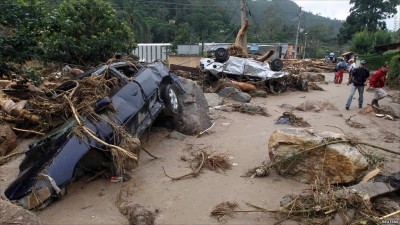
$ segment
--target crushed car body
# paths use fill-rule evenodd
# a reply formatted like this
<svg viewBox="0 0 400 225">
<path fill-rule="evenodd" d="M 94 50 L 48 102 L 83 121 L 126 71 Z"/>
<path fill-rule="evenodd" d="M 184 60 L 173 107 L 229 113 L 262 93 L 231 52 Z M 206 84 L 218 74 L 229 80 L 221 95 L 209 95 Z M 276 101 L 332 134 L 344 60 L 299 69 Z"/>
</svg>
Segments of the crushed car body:
<svg viewBox="0 0 400 225">
<path fill-rule="evenodd" d="M 231 56 L 227 61 L 223 63 L 215 61 L 215 59 L 209 58 L 202 58 L 200 62 L 201 64 L 201 68 L 202 72 L 209 72 L 213 75 L 217 77 L 221 77 L 223 73 L 231 75 L 241 76 L 245 76 L 251 79 L 262 80 L 264 81 L 270 79 L 274 79 L 284 77 L 288 75 L 282 71 L 272 71 L 269 65 L 249 58 L 245 58 L 235 57 Z"/>
<path fill-rule="evenodd" d="M 202 58 L 200 61 L 200 67 L 203 72 L 207 72 L 214 76 L 218 78 L 222 77 L 224 74 L 229 76 L 238 77 L 248 78 L 249 79 L 267 81 L 265 80 L 287 77 L 287 73 L 282 71 L 283 65 L 280 59 L 275 59 L 271 61 L 271 65 L 249 58 L 244 58 L 232 56 L 228 56 L 225 49 L 217 49 L 215 53 L 215 58 Z"/>
<path fill-rule="evenodd" d="M 9 200 L 14 201 L 25 208 L 32 209 L 45 206 L 53 198 L 60 197 L 66 193 L 66 185 L 86 172 L 107 169 L 117 176 L 121 176 L 124 174 L 117 174 L 115 159 L 110 150 L 104 143 L 112 145 L 119 145 L 123 141 L 115 127 L 122 127 L 134 138 L 139 138 L 148 127 L 155 121 L 159 114 L 165 114 L 171 116 L 179 112 L 180 106 L 176 96 L 178 92 L 184 93 L 183 86 L 178 76 L 170 72 L 164 63 L 156 62 L 139 67 L 128 62 L 115 62 L 81 74 L 77 79 L 82 79 L 92 76 L 104 76 L 108 79 L 118 80 L 119 85 L 114 87 L 109 98 L 100 99 L 94 107 L 96 118 L 95 120 L 82 116 L 83 126 L 90 130 L 99 140 L 89 135 L 74 131 L 79 122 L 76 118 L 70 118 L 62 125 L 53 130 L 45 137 L 31 145 L 19 167 L 20 172 L 18 176 L 8 187 L 5 191 L 5 195 Z M 71 83 L 59 85 L 56 89 L 61 90 L 67 88 Z"/>
</svg>

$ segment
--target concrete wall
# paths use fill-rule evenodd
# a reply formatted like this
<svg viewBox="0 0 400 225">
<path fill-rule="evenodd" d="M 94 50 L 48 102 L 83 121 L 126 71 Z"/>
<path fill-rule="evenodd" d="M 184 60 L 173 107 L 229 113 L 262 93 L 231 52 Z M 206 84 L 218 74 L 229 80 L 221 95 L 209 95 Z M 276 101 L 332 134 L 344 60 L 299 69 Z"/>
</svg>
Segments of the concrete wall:
<svg viewBox="0 0 400 225">
<path fill-rule="evenodd" d="M 146 62 L 150 63 L 156 60 L 162 60 L 166 61 L 168 57 L 169 47 L 172 45 L 169 43 L 152 43 L 146 44 L 142 43 L 144 44 L 138 44 L 136 49 L 133 50 L 133 54 L 138 56 L 140 61 Z"/>
<path fill-rule="evenodd" d="M 197 67 L 200 65 L 200 59 L 203 57 L 199 55 L 187 55 L 189 56 L 181 55 L 169 55 L 168 58 L 168 65 L 173 64 L 190 67 L 196 68 Z"/>
</svg>

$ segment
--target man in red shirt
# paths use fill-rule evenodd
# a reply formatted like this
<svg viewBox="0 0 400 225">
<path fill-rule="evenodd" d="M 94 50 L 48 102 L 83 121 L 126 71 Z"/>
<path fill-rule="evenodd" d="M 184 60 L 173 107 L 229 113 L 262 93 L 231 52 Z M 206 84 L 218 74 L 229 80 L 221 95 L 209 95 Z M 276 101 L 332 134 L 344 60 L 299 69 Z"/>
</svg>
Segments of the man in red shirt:
<svg viewBox="0 0 400 225">
<path fill-rule="evenodd" d="M 374 106 L 379 107 L 378 101 L 383 98 L 387 96 L 387 93 L 381 88 L 384 86 L 386 79 L 386 75 L 389 69 L 389 65 L 386 65 L 381 68 L 371 77 L 369 81 L 370 87 L 374 88 L 374 93 L 375 91 L 374 98 L 372 101 L 371 105 L 376 105 Z"/>
</svg>

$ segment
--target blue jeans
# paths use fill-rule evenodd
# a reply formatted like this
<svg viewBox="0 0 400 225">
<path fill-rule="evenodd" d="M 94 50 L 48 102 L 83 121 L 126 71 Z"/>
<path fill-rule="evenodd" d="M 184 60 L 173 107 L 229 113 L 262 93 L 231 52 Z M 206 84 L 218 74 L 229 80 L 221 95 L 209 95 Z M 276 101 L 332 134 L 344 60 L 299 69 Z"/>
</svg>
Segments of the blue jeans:
<svg viewBox="0 0 400 225">
<path fill-rule="evenodd" d="M 363 102 L 363 97 L 364 89 L 364 85 L 358 86 L 354 86 L 354 83 L 351 87 L 351 90 L 350 95 L 347 101 L 346 106 L 346 107 L 350 107 L 352 100 L 356 90 L 358 90 L 359 95 L 358 104 L 359 102 L 359 106 L 361 109 Z"/>
</svg>

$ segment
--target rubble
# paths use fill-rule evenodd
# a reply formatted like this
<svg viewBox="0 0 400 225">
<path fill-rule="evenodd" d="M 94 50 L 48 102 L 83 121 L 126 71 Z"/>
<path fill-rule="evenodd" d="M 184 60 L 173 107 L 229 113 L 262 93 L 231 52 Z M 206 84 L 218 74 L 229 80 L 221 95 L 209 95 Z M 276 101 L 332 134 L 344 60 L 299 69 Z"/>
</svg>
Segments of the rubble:
<svg viewBox="0 0 400 225">
<path fill-rule="evenodd" d="M 16 205 L 8 201 L 4 200 L 0 198 L 0 224 L 14 224 L 35 225 L 39 225 L 43 224 L 39 218 L 39 217 L 35 215 L 35 214 Z"/>
</svg>

